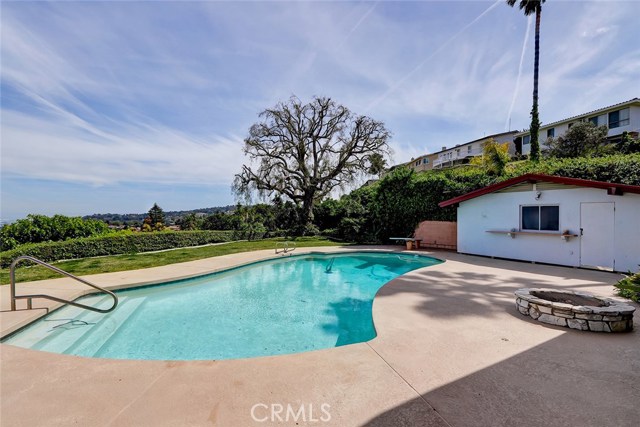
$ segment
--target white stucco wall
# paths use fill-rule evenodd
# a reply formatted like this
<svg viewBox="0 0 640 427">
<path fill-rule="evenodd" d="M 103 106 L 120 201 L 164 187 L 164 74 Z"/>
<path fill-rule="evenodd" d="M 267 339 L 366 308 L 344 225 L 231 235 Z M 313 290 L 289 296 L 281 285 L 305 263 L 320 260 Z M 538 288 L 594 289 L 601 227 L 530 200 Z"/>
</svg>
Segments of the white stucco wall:
<svg viewBox="0 0 640 427">
<path fill-rule="evenodd" d="M 570 230 L 572 234 L 580 234 L 580 203 L 585 202 L 615 202 L 614 226 L 614 247 L 615 271 L 637 271 L 640 263 L 640 195 L 627 193 L 622 196 L 608 196 L 606 190 L 587 188 L 571 188 L 566 189 L 543 191 L 539 201 L 534 200 L 534 191 L 498 193 L 493 193 L 463 202 L 459 205 L 457 213 L 458 233 L 458 252 L 464 253 L 540 262 L 571 266 L 580 266 L 580 237 L 572 238 L 567 241 L 555 236 L 531 235 L 517 235 L 514 239 L 505 234 L 488 233 L 487 230 L 520 230 L 520 205 L 559 205 L 560 232 Z"/>
</svg>

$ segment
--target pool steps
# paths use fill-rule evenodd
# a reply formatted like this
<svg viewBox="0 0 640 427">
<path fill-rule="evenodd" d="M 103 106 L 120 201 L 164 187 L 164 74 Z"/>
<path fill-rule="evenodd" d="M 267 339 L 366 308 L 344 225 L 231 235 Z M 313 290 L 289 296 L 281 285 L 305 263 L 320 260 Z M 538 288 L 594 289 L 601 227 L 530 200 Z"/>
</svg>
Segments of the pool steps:
<svg viewBox="0 0 640 427">
<path fill-rule="evenodd" d="M 33 349 L 68 354 L 78 354 L 91 357 L 97 355 L 100 349 L 129 319 L 140 305 L 144 303 L 146 296 L 136 298 L 122 298 L 116 310 L 109 316 L 103 316 L 97 313 L 74 307 L 69 316 L 57 321 L 45 322 L 34 325 L 30 334 L 25 334 L 23 340 L 15 345 L 27 346 Z M 109 302 L 108 297 L 101 297 L 96 305 L 101 306 Z M 58 337 L 64 333 L 64 342 L 60 342 Z M 70 324 L 71 320 L 76 321 L 75 325 Z M 86 322 L 86 325 L 81 325 L 81 322 Z"/>
<path fill-rule="evenodd" d="M 103 318 L 98 324 L 94 325 L 91 334 L 85 334 L 71 346 L 64 351 L 65 354 L 78 354 L 97 357 L 100 353 L 100 349 L 109 341 L 114 334 L 128 322 L 136 311 L 145 301 L 147 297 L 141 297 L 137 298 L 128 298 L 122 304 L 122 306 L 117 308 L 111 316 Z"/>
</svg>

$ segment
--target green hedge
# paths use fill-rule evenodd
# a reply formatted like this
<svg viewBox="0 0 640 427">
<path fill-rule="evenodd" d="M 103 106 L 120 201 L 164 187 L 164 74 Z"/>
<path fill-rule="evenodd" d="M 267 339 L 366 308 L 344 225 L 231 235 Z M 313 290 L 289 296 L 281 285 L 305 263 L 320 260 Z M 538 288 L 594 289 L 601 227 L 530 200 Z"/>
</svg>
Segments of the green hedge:
<svg viewBox="0 0 640 427">
<path fill-rule="evenodd" d="M 456 209 L 451 207 L 442 209 L 438 206 L 440 202 L 495 183 L 498 178 L 476 168 L 471 167 L 417 174 L 407 169 L 397 170 L 387 176 L 380 182 L 370 210 L 376 225 L 377 240 L 381 242 L 388 242 L 389 237 L 396 236 L 404 237 L 412 235 L 418 222 L 426 220 L 439 221 L 456 221 Z"/>
<path fill-rule="evenodd" d="M 398 168 L 389 173 L 374 186 L 361 188 L 342 198 L 338 201 L 324 202 L 316 212 L 323 225 L 333 229 L 337 225 L 338 236 L 353 241 L 376 241 L 387 244 L 389 236 L 411 236 L 420 220 L 456 221 L 456 211 L 455 207 L 439 208 L 438 203 L 489 185 L 528 173 L 534 173 L 619 183 L 633 185 L 640 185 L 640 154 L 632 154 L 589 158 L 565 159 L 545 159 L 537 163 L 526 161 L 512 163 L 508 165 L 504 174 L 500 175 L 488 172 L 479 167 L 469 166 L 440 170 L 434 170 L 416 173 L 405 168 Z M 364 200 L 361 196 L 366 189 L 367 196 Z"/>
<path fill-rule="evenodd" d="M 74 238 L 81 238 L 103 236 L 112 233 L 107 224 L 101 221 L 88 219 L 86 220 L 79 217 L 69 217 L 62 215 L 55 215 L 51 217 L 43 215 L 31 214 L 23 219 L 19 219 L 12 223 L 3 225 L 0 229 L 0 250 L 3 251 L 13 249 L 22 244 L 47 242 L 50 241 L 62 241 Z"/>
<path fill-rule="evenodd" d="M 630 185 L 640 185 L 640 154 L 621 154 L 600 157 L 557 159 L 547 159 L 537 164 L 530 162 L 522 162 L 509 169 L 504 179 L 528 173 L 539 173 L 551 175 L 592 180 L 618 183 Z"/>
<path fill-rule="evenodd" d="M 121 234 L 75 239 L 59 242 L 50 242 L 31 244 L 26 244 L 14 249 L 0 253 L 0 267 L 5 268 L 9 266 L 13 259 L 22 255 L 30 255 L 46 262 L 50 262 L 65 259 L 70 259 L 144 252 L 232 241 L 243 239 L 242 233 L 234 231 L 181 231 L 177 232 L 170 231 L 164 232 Z"/>
</svg>

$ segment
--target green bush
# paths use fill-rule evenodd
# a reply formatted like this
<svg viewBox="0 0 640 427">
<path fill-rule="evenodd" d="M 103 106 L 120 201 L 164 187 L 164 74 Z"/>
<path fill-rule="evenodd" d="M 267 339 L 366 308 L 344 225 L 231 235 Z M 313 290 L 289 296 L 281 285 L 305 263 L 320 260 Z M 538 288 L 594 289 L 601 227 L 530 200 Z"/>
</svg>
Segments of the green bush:
<svg viewBox="0 0 640 427">
<path fill-rule="evenodd" d="M 340 206 L 336 212 L 335 223 L 336 223 L 337 237 L 343 240 L 348 241 L 362 243 L 371 243 L 376 241 L 377 228 L 372 215 L 372 207 L 377 190 L 377 186 L 366 186 L 356 190 L 340 199 Z"/>
<path fill-rule="evenodd" d="M 618 295 L 623 297 L 628 298 L 636 302 L 640 302 L 640 272 L 633 274 L 629 273 L 626 277 L 618 282 L 614 286 L 617 290 Z"/>
<path fill-rule="evenodd" d="M 178 232 L 168 231 L 166 232 L 140 233 L 125 233 L 96 237 L 73 239 L 60 242 L 49 242 L 23 245 L 11 250 L 0 253 L 0 267 L 5 268 L 17 257 L 23 255 L 30 255 L 46 262 L 50 262 L 65 259 L 72 259 L 90 257 L 144 252 L 224 242 L 244 239 L 243 233 L 235 231 L 184 231 Z"/>
<path fill-rule="evenodd" d="M 335 229 L 338 225 L 343 214 L 343 205 L 339 200 L 331 199 L 327 199 L 314 206 L 314 223 L 320 230 Z"/>
<path fill-rule="evenodd" d="M 412 235 L 418 223 L 427 220 L 456 221 L 456 209 L 452 207 L 440 208 L 438 203 L 504 180 L 528 173 L 544 174 L 635 185 L 640 185 L 640 154 L 631 154 L 589 158 L 565 159 L 547 159 L 536 163 L 528 161 L 512 162 L 505 167 L 503 174 L 487 173 L 485 168 L 471 165 L 441 170 L 434 170 L 416 173 L 405 168 L 395 168 L 375 185 L 365 186 L 337 200 L 325 200 L 315 208 L 316 222 L 322 230 L 330 229 L 338 238 L 358 242 L 377 242 L 388 243 L 388 237 L 403 237 Z"/>
<path fill-rule="evenodd" d="M 509 169 L 504 179 L 515 177 L 527 173 L 535 173 L 567 177 L 634 185 L 640 185 L 640 154 L 623 154 L 600 157 L 589 157 L 569 159 L 548 159 L 537 164 L 530 162 L 522 162 Z"/>
<path fill-rule="evenodd" d="M 69 217 L 62 215 L 47 216 L 30 214 L 25 218 L 3 226 L 0 230 L 0 250 L 7 250 L 12 249 L 21 244 L 32 243 L 37 243 L 49 241 L 59 241 L 77 238 L 95 236 L 108 234 L 110 230 L 107 224 L 101 221 L 89 219 L 83 219 L 79 217 Z"/>
<path fill-rule="evenodd" d="M 440 208 L 437 204 L 443 201 L 496 182 L 496 177 L 486 174 L 482 169 L 470 167 L 416 174 L 412 171 L 402 168 L 395 170 L 381 181 L 377 189 L 371 209 L 376 226 L 376 236 L 378 241 L 387 242 L 390 237 L 406 237 L 412 235 L 418 223 L 425 220 L 442 221 L 456 221 L 456 208 Z"/>
</svg>

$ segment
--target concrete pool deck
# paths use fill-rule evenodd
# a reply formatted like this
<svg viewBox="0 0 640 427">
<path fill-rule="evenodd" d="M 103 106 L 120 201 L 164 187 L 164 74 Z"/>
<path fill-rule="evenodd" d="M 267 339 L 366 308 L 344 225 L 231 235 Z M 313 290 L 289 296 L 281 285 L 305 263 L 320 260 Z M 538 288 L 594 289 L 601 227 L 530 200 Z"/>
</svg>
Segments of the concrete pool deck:
<svg viewBox="0 0 640 427">
<path fill-rule="evenodd" d="M 220 361 L 144 361 L 97 359 L 54 354 L 0 345 L 1 426 L 64 426 L 68 425 L 159 426 L 262 426 L 266 425 L 389 426 L 636 426 L 640 410 L 640 336 L 636 314 L 636 331 L 620 334 L 584 332 L 541 324 L 523 316 L 515 309 L 513 292 L 520 287 L 537 287 L 584 290 L 612 298 L 614 284 L 621 276 L 610 273 L 491 259 L 436 251 L 419 251 L 447 262 L 408 273 L 383 286 L 374 300 L 373 314 L 378 336 L 370 342 L 291 355 Z M 116 287 L 131 283 L 148 283 L 207 272 L 274 256 L 273 251 L 258 251 L 135 271 L 89 276 L 94 283 Z M 0 320 L 3 332 L 14 329 L 34 315 L 26 310 L 8 313 L 8 286 L 0 288 Z M 18 285 L 18 295 L 37 288 L 56 289 L 59 296 L 75 296 L 83 286 L 61 279 Z M 295 253 L 359 249 L 351 248 L 299 248 Z M 287 406 L 292 409 L 286 422 Z"/>
</svg>

